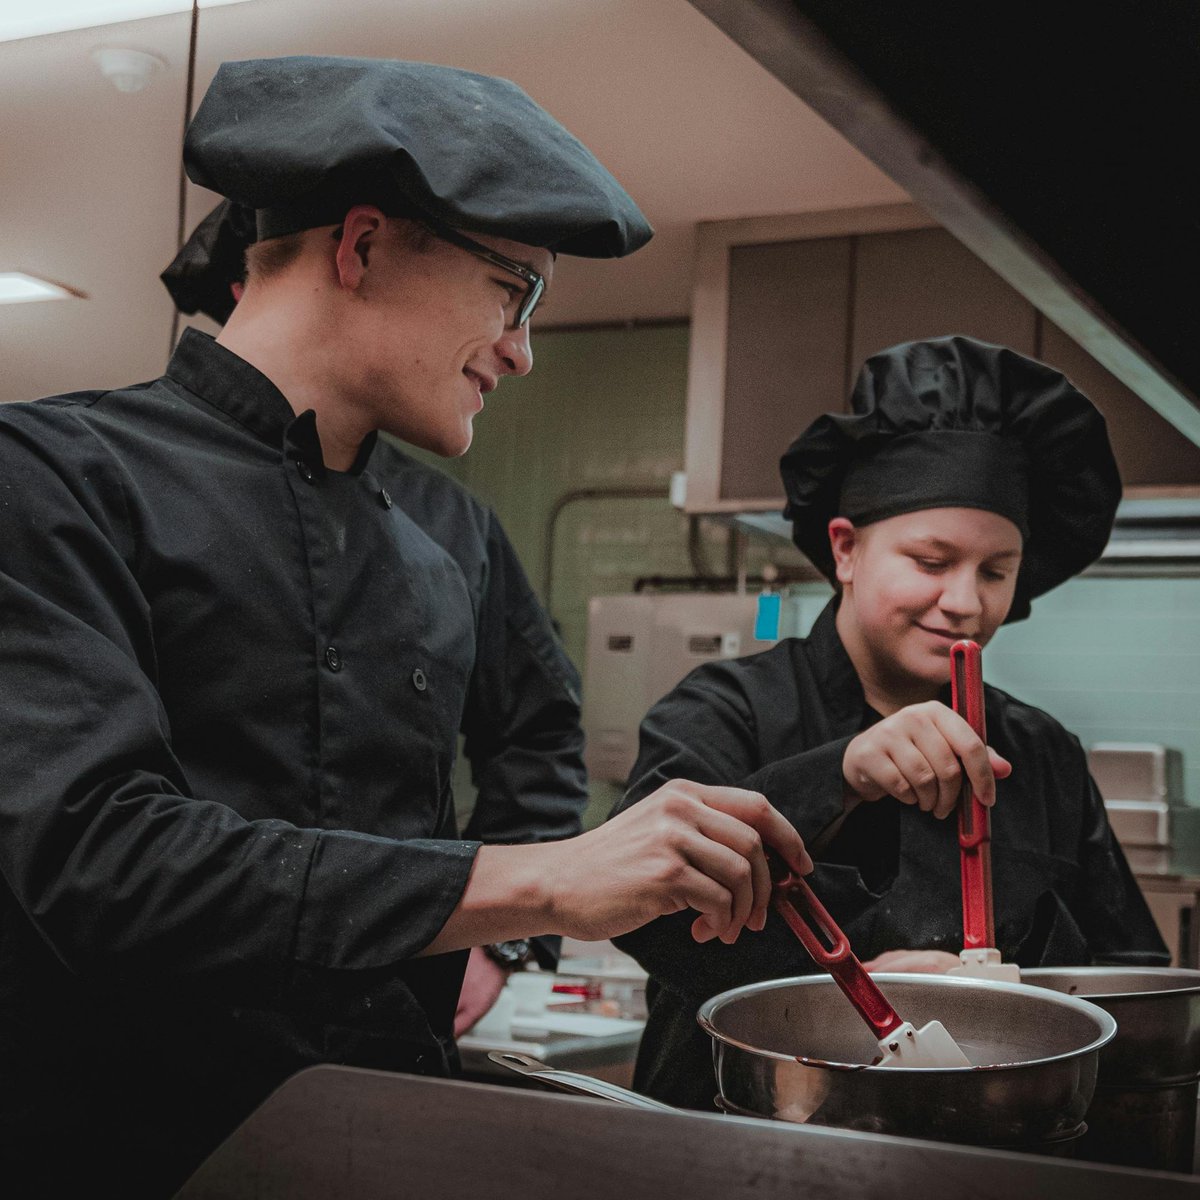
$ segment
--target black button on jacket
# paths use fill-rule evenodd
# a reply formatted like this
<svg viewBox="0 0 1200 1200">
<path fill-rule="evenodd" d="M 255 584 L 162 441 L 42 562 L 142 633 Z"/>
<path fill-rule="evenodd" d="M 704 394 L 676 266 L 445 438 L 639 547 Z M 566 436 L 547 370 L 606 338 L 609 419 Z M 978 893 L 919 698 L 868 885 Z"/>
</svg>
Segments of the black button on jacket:
<svg viewBox="0 0 1200 1200">
<path fill-rule="evenodd" d="M 0 1154 L 69 1174 L 71 1157 L 93 1182 L 118 1169 L 124 1195 L 166 1193 L 283 1078 L 318 1061 L 444 1073 L 465 954 L 416 959 L 457 905 L 480 841 L 527 841 L 576 833 L 583 794 L 577 681 L 492 514 L 446 478 L 371 436 L 346 474 L 324 469 L 312 412 L 298 417 L 262 374 L 203 335 L 188 331 L 163 378 L 143 386 L 0 407 L 0 1115 Z M 466 837 L 459 841 L 449 783 L 459 729 L 465 733 L 481 796 Z"/>
</svg>

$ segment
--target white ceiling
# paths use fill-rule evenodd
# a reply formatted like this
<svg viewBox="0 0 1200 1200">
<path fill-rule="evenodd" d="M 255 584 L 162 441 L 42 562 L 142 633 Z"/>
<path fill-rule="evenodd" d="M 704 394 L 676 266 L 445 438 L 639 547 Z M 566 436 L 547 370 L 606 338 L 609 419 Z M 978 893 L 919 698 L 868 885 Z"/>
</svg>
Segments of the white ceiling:
<svg viewBox="0 0 1200 1200">
<path fill-rule="evenodd" d="M 562 259 L 543 326 L 679 317 L 688 314 L 694 230 L 699 221 L 890 203 L 907 198 L 904 192 L 684 0 L 341 0 L 254 0 L 200 12 L 195 102 L 222 60 L 290 54 L 329 54 L 408 58 L 447 64 L 512 78 L 584 141 L 627 187 L 657 228 L 648 248 L 619 263 Z M 161 373 L 169 348 L 172 308 L 156 276 L 175 253 L 178 176 L 190 19 L 189 13 L 0 44 L 0 271 L 20 270 L 70 284 L 90 299 L 0 306 L 0 402 L 149 378 Z M 139 94 L 119 94 L 90 59 L 97 46 L 127 46 L 155 53 L 168 63 Z M 188 185 L 188 230 L 216 201 L 212 194 Z"/>
</svg>

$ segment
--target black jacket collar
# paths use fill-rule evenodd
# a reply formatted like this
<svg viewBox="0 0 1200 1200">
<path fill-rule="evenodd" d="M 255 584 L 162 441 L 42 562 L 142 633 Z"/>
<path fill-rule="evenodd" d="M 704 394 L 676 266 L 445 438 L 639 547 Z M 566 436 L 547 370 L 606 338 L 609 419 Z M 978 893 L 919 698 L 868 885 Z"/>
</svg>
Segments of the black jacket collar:
<svg viewBox="0 0 1200 1200">
<path fill-rule="evenodd" d="M 835 595 L 821 612 L 807 638 L 810 663 L 824 701 L 832 735 L 836 738 L 853 735 L 870 723 L 872 714 L 868 708 L 860 680 L 840 638 L 836 626 L 836 615 L 841 596 Z"/>
<path fill-rule="evenodd" d="M 211 407 L 224 414 L 265 444 L 278 448 L 290 458 L 305 462 L 323 472 L 325 468 L 313 410 L 307 410 L 298 417 L 282 393 L 262 372 L 204 333 L 188 327 L 184 332 L 167 367 L 166 376 Z M 356 475 L 364 471 L 377 440 L 377 434 L 373 431 L 363 441 L 348 473 Z"/>
</svg>

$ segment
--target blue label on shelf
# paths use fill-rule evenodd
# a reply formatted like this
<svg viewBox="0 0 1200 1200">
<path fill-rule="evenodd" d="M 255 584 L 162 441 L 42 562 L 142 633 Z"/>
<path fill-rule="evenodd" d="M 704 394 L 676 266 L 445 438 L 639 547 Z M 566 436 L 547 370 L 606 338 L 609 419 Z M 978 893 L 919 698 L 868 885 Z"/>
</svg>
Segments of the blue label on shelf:
<svg viewBox="0 0 1200 1200">
<path fill-rule="evenodd" d="M 758 597 L 754 634 L 755 638 L 762 641 L 778 641 L 781 615 L 781 595 L 777 593 L 761 593 Z"/>
</svg>

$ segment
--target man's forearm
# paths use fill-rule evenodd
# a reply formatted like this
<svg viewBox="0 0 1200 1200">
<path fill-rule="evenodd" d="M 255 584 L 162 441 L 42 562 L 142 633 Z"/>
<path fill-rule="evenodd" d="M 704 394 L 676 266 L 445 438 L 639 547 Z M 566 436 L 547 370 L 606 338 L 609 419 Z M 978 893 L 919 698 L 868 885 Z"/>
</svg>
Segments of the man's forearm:
<svg viewBox="0 0 1200 1200">
<path fill-rule="evenodd" d="M 615 937 L 666 914 L 694 909 L 693 935 L 701 942 L 718 936 L 732 944 L 744 928 L 762 930 L 771 897 L 771 878 L 763 847 L 772 847 L 795 871 L 810 872 L 813 866 L 794 827 L 758 793 L 675 780 L 594 830 L 563 841 L 513 846 L 483 846 L 476 851 L 470 874 L 453 913 L 422 954 L 429 955 L 488 943 L 555 933 L 592 941 Z"/>
</svg>

